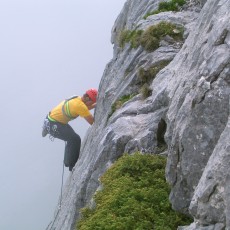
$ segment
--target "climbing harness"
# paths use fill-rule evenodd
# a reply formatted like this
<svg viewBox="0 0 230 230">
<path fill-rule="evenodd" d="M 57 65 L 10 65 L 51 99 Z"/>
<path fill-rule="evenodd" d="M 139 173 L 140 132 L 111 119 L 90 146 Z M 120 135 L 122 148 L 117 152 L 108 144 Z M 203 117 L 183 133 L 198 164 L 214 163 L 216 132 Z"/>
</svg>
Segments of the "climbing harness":
<svg viewBox="0 0 230 230">
<path fill-rule="evenodd" d="M 50 113 L 47 115 L 48 119 L 49 120 L 54 122 L 58 122 L 56 120 L 50 117 Z"/>
<path fill-rule="evenodd" d="M 42 130 L 46 132 L 44 133 L 49 133 L 49 139 L 52 141 L 54 141 L 55 137 L 58 133 L 58 126 L 56 124 L 52 124 L 51 126 L 50 121 L 57 122 L 54 119 L 50 118 L 50 117 L 48 114 L 44 121 L 43 125 Z"/>
<path fill-rule="evenodd" d="M 52 126 L 51 131 L 49 137 L 51 141 L 54 141 L 56 133 L 57 134 L 58 134 L 57 125 L 55 124 L 53 125 Z"/>
<path fill-rule="evenodd" d="M 51 129 L 50 127 L 50 123 L 48 117 L 46 117 L 43 124 L 42 131 L 42 136 L 45 137 L 48 133 L 49 135 L 50 133 L 49 137 L 52 142 L 54 139 L 54 137 L 50 134 Z"/>
<path fill-rule="evenodd" d="M 48 134 L 50 131 L 50 124 L 48 119 L 46 117 L 43 124 L 42 130 L 45 130 Z"/>
</svg>

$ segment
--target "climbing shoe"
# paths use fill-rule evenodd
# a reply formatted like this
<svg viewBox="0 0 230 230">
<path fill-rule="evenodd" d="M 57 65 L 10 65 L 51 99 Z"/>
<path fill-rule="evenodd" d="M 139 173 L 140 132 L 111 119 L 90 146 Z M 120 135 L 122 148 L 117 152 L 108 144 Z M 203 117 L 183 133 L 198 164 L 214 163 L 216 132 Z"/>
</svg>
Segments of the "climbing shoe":
<svg viewBox="0 0 230 230">
<path fill-rule="evenodd" d="M 50 130 L 50 124 L 48 119 L 46 118 L 45 118 L 42 129 L 42 137 L 44 137 L 49 133 L 48 130 Z"/>
<path fill-rule="evenodd" d="M 73 167 L 74 166 L 69 166 L 69 171 L 72 171 Z"/>
<path fill-rule="evenodd" d="M 45 137 L 48 133 L 47 129 L 45 128 L 43 128 L 42 133 L 42 137 Z"/>
</svg>

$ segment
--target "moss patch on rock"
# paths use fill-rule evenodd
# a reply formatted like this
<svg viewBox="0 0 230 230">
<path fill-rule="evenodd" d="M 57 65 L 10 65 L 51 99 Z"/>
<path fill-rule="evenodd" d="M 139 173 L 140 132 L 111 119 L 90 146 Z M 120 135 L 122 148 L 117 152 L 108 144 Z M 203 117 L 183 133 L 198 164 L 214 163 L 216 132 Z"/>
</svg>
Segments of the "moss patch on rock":
<svg viewBox="0 0 230 230">
<path fill-rule="evenodd" d="M 177 26 L 174 24 L 167 22 L 163 21 L 159 23 L 159 24 L 151 26 L 143 33 L 141 38 L 140 43 L 146 51 L 151 52 L 155 50 L 159 47 L 160 43 L 160 42 L 163 38 L 163 37 L 167 35 L 171 37 L 176 41 L 182 41 L 183 39 L 183 30 L 182 28 Z"/>
<path fill-rule="evenodd" d="M 131 48 L 136 48 L 140 46 L 141 45 L 146 51 L 151 52 L 157 49 L 158 48 L 163 37 L 167 35 L 171 37 L 176 41 L 182 41 L 183 39 L 183 28 L 181 27 L 176 26 L 176 25 L 169 22 L 168 22 L 163 21 L 159 23 L 150 27 L 144 31 L 142 30 L 133 30 L 135 31 L 125 30 L 120 33 L 120 34 L 118 43 L 120 47 L 124 47 L 125 43 L 129 43 L 131 44 Z"/>
<path fill-rule="evenodd" d="M 120 33 L 119 37 L 119 41 L 118 39 L 119 46 L 123 48 L 125 44 L 126 43 L 130 42 L 131 43 L 131 47 L 133 48 L 137 48 L 140 44 L 141 34 L 142 36 L 143 30 L 124 30 Z"/>
</svg>

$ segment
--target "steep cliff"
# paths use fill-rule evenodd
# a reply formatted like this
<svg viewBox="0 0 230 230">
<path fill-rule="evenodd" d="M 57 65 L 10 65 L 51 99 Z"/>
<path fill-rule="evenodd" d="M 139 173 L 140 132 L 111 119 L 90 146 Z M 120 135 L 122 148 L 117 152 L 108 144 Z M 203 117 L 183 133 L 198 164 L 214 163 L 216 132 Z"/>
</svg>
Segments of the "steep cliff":
<svg viewBox="0 0 230 230">
<path fill-rule="evenodd" d="M 91 201 L 92 196 L 100 185 L 99 178 L 111 164 L 125 152 L 131 153 L 138 150 L 144 153 L 161 153 L 164 149 L 168 157 L 166 171 L 166 177 L 172 188 L 170 198 L 174 209 L 186 213 L 190 213 L 194 218 L 194 222 L 191 226 L 179 228 L 188 230 L 199 229 L 230 229 L 230 189 L 229 185 L 230 175 L 229 165 L 230 161 L 230 125 L 229 121 L 230 65 L 230 0 L 191 0 L 181 7 L 178 12 L 163 12 L 151 15 L 144 19 L 146 14 L 158 8 L 160 0 L 128 0 L 125 4 L 112 29 L 112 42 L 114 46 L 114 53 L 113 58 L 106 67 L 100 83 L 97 107 L 95 111 L 95 123 L 88 131 L 82 145 L 80 158 L 75 167 L 74 171 L 69 177 L 64 190 L 61 209 L 56 209 L 55 218 L 47 229 L 66 230 L 73 230 L 81 208 Z M 147 52 L 143 45 L 133 45 L 127 39 L 121 46 L 121 34 L 125 31 L 147 31 L 149 27 L 159 25 L 161 21 L 168 22 L 178 27 L 172 31 L 176 34 L 180 32 L 179 28 L 183 28 L 183 39 L 178 39 L 166 34 L 160 37 L 159 47 Z M 143 80 L 153 69 L 155 77 L 147 81 Z M 124 97 L 126 102 L 122 104 Z"/>
</svg>

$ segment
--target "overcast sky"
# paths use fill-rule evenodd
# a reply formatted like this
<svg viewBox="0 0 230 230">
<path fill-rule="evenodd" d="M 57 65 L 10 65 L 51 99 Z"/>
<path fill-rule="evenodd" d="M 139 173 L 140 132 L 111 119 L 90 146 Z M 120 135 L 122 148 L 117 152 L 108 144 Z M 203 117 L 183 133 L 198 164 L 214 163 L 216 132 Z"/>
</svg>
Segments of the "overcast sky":
<svg viewBox="0 0 230 230">
<path fill-rule="evenodd" d="M 77 0 L 0 0 L 0 80 L 1 112 L 0 179 L 0 230 L 45 230 L 52 218 L 57 205 L 60 192 L 63 156 L 64 150 L 64 142 L 57 140 L 51 142 L 48 137 L 42 139 L 41 134 L 42 122 L 48 111 L 62 100 L 75 94 L 82 95 L 86 89 L 93 87 L 97 89 L 106 64 L 112 59 L 113 48 L 110 41 L 112 27 L 126 0 L 95 0 L 91 1 Z M 81 119 L 71 122 L 72 127 L 83 137 L 89 125 Z M 69 173 L 66 168 L 65 173 L 65 180 Z"/>
</svg>

